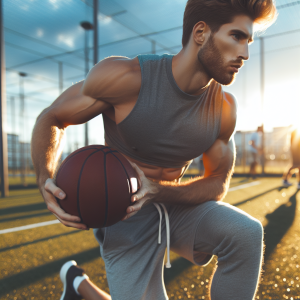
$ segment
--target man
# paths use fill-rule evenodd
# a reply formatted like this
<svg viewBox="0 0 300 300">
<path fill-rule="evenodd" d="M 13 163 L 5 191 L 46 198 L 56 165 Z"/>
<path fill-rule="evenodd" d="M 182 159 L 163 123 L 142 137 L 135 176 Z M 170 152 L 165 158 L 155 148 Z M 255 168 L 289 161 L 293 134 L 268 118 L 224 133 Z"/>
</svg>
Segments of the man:
<svg viewBox="0 0 300 300">
<path fill-rule="evenodd" d="M 250 165 L 250 175 L 254 180 L 256 177 L 256 168 L 259 163 L 261 154 L 262 152 L 262 136 L 263 128 L 264 127 L 260 126 L 256 129 L 258 130 L 252 134 L 251 139 L 249 142 L 250 147 L 250 151 L 252 159 L 252 161 Z"/>
<path fill-rule="evenodd" d="M 298 179 L 297 189 L 300 189 L 300 134 L 298 130 L 294 129 L 291 134 L 291 145 L 290 147 L 292 159 L 292 165 L 288 167 L 288 168 L 285 173 L 284 171 L 283 178 L 283 185 L 284 187 L 288 187 L 292 185 L 292 184 L 289 180 L 294 172 L 297 172 L 297 181 Z"/>
<path fill-rule="evenodd" d="M 236 102 L 233 96 L 222 91 L 221 84 L 228 85 L 233 81 L 238 70 L 249 57 L 248 46 L 253 39 L 253 23 L 269 24 L 275 18 L 276 10 L 272 0 L 243 1 L 188 0 L 184 15 L 182 49 L 177 55 L 159 55 L 139 56 L 133 59 L 121 57 L 111 57 L 102 61 L 91 70 L 85 81 L 72 86 L 38 117 L 32 140 L 32 154 L 39 186 L 48 208 L 64 225 L 82 229 L 88 229 L 79 219 L 64 212 L 57 203 L 54 195 L 63 201 L 64 192 L 59 189 L 52 178 L 56 168 L 60 152 L 60 145 L 66 126 L 83 123 L 102 113 L 104 119 L 106 143 L 120 151 L 132 164 L 138 173 L 141 187 L 138 193 L 132 197 L 133 204 L 127 210 L 127 215 L 123 221 L 106 228 L 94 230 L 105 264 L 111 297 L 96 287 L 73 262 L 69 262 L 61 269 L 61 276 L 64 283 L 64 292 L 61 299 L 81 298 L 90 299 L 167 299 L 162 274 L 162 266 L 166 247 L 198 265 L 206 265 L 214 254 L 218 256 L 218 267 L 211 283 L 211 299 L 253 299 L 258 283 L 262 261 L 262 228 L 261 223 L 240 210 L 221 201 L 226 194 L 234 165 L 235 153 L 232 136 L 236 121 Z M 205 175 L 183 183 L 179 180 L 187 168 L 191 160 L 203 153 Z M 160 221 L 163 213 L 166 224 Z M 158 244 L 157 235 L 162 240 Z"/>
</svg>

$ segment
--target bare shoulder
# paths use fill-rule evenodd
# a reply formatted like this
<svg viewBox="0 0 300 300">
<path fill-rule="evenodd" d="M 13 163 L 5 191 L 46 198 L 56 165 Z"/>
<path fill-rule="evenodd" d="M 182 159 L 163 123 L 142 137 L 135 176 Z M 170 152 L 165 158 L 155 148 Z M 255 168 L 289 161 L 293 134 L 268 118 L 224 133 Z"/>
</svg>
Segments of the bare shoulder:
<svg viewBox="0 0 300 300">
<path fill-rule="evenodd" d="M 138 59 L 137 57 L 130 59 L 126 57 L 108 57 L 97 64 L 91 69 L 83 85 L 82 90 L 83 94 L 98 99 L 111 100 L 113 102 L 126 97 L 131 97 L 139 93 L 141 82 L 141 71 Z"/>
<path fill-rule="evenodd" d="M 237 117 L 237 101 L 233 94 L 227 92 L 223 92 L 223 104 L 222 113 L 221 124 L 221 128 L 219 136 L 220 139 L 229 140 L 233 133 L 235 129 Z"/>
</svg>

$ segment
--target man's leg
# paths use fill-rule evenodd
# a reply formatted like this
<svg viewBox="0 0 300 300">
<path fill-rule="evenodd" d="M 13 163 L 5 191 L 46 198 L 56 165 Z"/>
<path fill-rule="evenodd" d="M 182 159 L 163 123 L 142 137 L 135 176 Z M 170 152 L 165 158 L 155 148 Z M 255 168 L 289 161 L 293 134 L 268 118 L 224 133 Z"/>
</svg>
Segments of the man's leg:
<svg viewBox="0 0 300 300">
<path fill-rule="evenodd" d="M 212 281 L 211 290 L 211 300 L 253 300 L 258 284 L 261 270 L 263 249 L 263 229 L 261 223 L 242 211 L 232 206 L 222 202 L 210 201 L 193 208 L 172 213 L 171 236 L 172 250 L 196 264 L 201 265 L 208 263 L 212 255 L 218 256 L 218 265 Z"/>
<path fill-rule="evenodd" d="M 100 289 L 88 279 L 86 279 L 82 281 L 78 288 L 78 291 L 81 296 L 86 300 L 111 300 L 111 298 L 109 294 Z"/>
<path fill-rule="evenodd" d="M 256 174 L 256 168 L 258 163 L 257 162 L 257 153 L 252 152 L 252 158 L 253 160 L 251 164 L 250 165 L 250 174 L 253 179 L 255 178 Z"/>
<path fill-rule="evenodd" d="M 243 213 L 231 206 L 221 206 L 208 212 L 199 223 L 196 234 L 194 250 L 198 252 L 207 252 L 218 256 L 218 266 L 214 275 L 211 286 L 211 300 L 228 299 L 232 300 L 235 299 L 252 300 L 257 289 L 262 265 L 263 243 L 263 230 L 262 225 L 258 221 Z"/>
<path fill-rule="evenodd" d="M 60 300 L 80 300 L 84 298 L 86 300 L 111 300 L 111 297 L 106 293 L 93 284 L 85 273 L 83 269 L 79 267 L 75 261 L 67 261 L 62 267 L 60 271 L 60 277 L 62 281 L 64 289 Z"/>
<path fill-rule="evenodd" d="M 288 167 L 286 171 L 285 171 L 283 175 L 283 179 L 284 181 L 288 181 L 292 175 L 292 171 L 294 168 L 292 165 Z"/>
<path fill-rule="evenodd" d="M 114 300 L 130 300 L 134 299 L 145 300 L 166 300 L 167 296 L 163 280 L 163 264 L 166 245 L 165 232 L 165 225 L 163 221 L 161 228 L 162 237 L 161 244 L 158 244 L 159 228 L 160 215 L 154 205 L 151 204 L 142 208 L 138 213 L 126 221 L 122 221 L 110 227 L 99 229 L 94 229 L 94 234 L 100 245 L 101 255 L 105 263 L 106 273 L 111 296 L 107 294 L 96 286 L 87 278 L 83 278 L 84 274 L 83 270 L 76 266 L 76 261 L 72 265 L 71 274 L 67 275 L 67 270 L 61 276 L 62 280 L 68 288 L 69 293 L 64 292 L 61 300 L 79 299 L 94 300 L 107 300 L 112 298 Z M 67 294 L 67 298 L 63 296 Z"/>
<path fill-rule="evenodd" d="M 130 300 L 134 299 L 145 300 L 166 300 L 167 298 L 165 287 L 163 281 L 163 264 L 166 245 L 166 239 L 162 238 L 161 244 L 158 244 L 159 223 L 160 219 L 159 214 L 154 205 L 147 205 L 140 210 L 137 214 L 127 220 L 119 222 L 116 224 L 105 229 L 94 230 L 95 235 L 100 244 L 102 257 L 105 263 L 106 273 L 111 296 L 113 300 Z M 165 237 L 165 224 L 163 223 L 161 228 L 162 236 Z"/>
</svg>

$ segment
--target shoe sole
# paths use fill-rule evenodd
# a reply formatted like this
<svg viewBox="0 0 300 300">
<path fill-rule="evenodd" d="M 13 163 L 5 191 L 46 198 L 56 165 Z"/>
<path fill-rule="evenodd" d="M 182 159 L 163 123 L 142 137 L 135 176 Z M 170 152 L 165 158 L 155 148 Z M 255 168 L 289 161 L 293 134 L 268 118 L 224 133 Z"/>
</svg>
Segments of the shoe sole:
<svg viewBox="0 0 300 300">
<path fill-rule="evenodd" d="M 64 300 L 65 295 L 66 291 L 67 284 L 66 281 L 66 275 L 70 267 L 75 266 L 77 265 L 76 261 L 72 260 L 65 263 L 62 267 L 60 271 L 60 276 L 62 283 L 63 281 L 64 288 L 63 293 L 60 299 L 60 300 Z"/>
</svg>

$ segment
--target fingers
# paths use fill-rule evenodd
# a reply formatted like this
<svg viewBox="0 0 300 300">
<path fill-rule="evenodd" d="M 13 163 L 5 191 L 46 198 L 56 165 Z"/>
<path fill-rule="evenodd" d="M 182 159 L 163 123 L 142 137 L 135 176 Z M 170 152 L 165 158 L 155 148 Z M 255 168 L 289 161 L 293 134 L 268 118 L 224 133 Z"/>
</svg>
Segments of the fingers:
<svg viewBox="0 0 300 300">
<path fill-rule="evenodd" d="M 140 210 L 141 210 L 142 206 L 151 199 L 149 198 L 151 197 L 145 197 L 141 200 L 136 202 L 132 205 L 128 207 L 126 211 L 128 215 L 129 214 L 133 212 L 136 212 Z"/>
<path fill-rule="evenodd" d="M 128 219 L 137 213 L 137 211 L 131 213 L 126 215 L 122 220 L 123 221 L 124 221 Z"/>
<path fill-rule="evenodd" d="M 71 227 L 82 230 L 89 230 L 89 229 L 85 224 L 73 222 L 66 221 L 62 219 L 57 215 L 54 212 L 54 214 L 61 223 L 67 227 Z"/>
<path fill-rule="evenodd" d="M 81 222 L 81 219 L 77 216 L 73 216 L 65 212 L 59 205 L 56 200 L 52 195 L 47 195 L 49 196 L 45 197 L 45 200 L 48 210 L 54 214 L 59 218 L 64 221 L 69 222 Z M 51 196 L 52 198 L 52 199 L 50 198 Z M 63 221 L 62 223 L 64 224 Z"/>
<path fill-rule="evenodd" d="M 56 186 L 53 179 L 49 178 L 46 181 L 43 192 L 43 196 L 46 204 L 49 211 L 53 213 L 62 224 L 69 227 L 73 227 L 78 229 L 87 230 L 88 228 L 85 224 L 79 223 L 82 220 L 77 216 L 73 216 L 67 213 L 61 208 L 57 202 L 57 198 L 61 200 L 65 198 L 65 194 L 61 189 Z"/>
<path fill-rule="evenodd" d="M 136 214 L 142 207 L 146 202 L 150 201 L 150 197 L 145 196 L 142 200 L 136 202 L 132 205 L 128 207 L 126 211 L 127 215 L 122 219 L 122 221 L 126 220 Z"/>
<path fill-rule="evenodd" d="M 137 193 L 133 195 L 131 201 L 134 202 L 138 201 L 142 199 L 148 194 L 148 190 L 145 188 L 141 188 L 143 189 L 140 189 Z"/>
<path fill-rule="evenodd" d="M 65 194 L 61 189 L 56 186 L 53 179 L 49 178 L 48 178 L 45 183 L 45 190 L 52 194 L 56 197 L 62 200 L 63 199 L 64 199 L 66 195 Z"/>
</svg>

